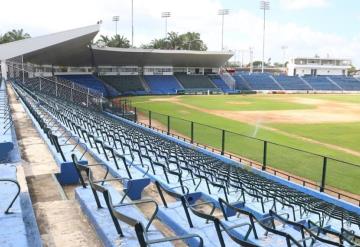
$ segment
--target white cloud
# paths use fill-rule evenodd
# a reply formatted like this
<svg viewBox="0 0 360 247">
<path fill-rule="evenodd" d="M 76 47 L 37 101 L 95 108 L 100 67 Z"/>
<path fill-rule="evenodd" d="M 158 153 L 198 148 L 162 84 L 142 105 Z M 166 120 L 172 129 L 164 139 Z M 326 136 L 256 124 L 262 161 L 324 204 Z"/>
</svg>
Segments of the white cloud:
<svg viewBox="0 0 360 247">
<path fill-rule="evenodd" d="M 320 8 L 328 6 L 329 2 L 329 0 L 280 0 L 280 4 L 286 9 L 291 10 L 299 10 L 309 8 Z"/>
<path fill-rule="evenodd" d="M 0 34 L 12 28 L 22 28 L 33 36 L 50 33 L 92 24 L 102 19 L 103 23 L 101 33 L 106 34 L 114 34 L 115 27 L 111 17 L 118 14 L 120 18 L 118 29 L 119 33 L 131 38 L 130 0 L 63 0 L 55 5 L 49 4 L 49 0 L 22 0 L 20 1 L 3 1 L 2 10 L 17 10 L 13 11 L 2 11 L 0 18 Z M 220 50 L 221 18 L 217 14 L 217 10 L 223 7 L 220 0 L 183 0 L 179 1 L 171 0 L 134 0 L 135 14 L 135 46 L 149 42 L 154 38 L 164 37 L 164 21 L 160 16 L 162 11 L 171 11 L 172 15 L 168 23 L 168 31 L 172 30 L 177 32 L 194 31 L 200 32 L 202 37 L 208 45 L 210 50 Z M 360 54 L 360 34 L 351 38 L 342 37 L 334 33 L 327 33 L 314 30 L 310 27 L 303 26 L 296 23 L 281 23 L 274 21 L 268 21 L 266 39 L 266 58 L 271 57 L 273 62 L 282 60 L 281 46 L 285 45 L 289 47 L 287 52 L 288 56 L 312 56 L 316 54 L 323 56 L 353 57 L 357 65 L 360 65 L 360 60 L 356 54 Z M 232 10 L 230 15 L 225 17 L 225 33 L 224 42 L 225 46 L 232 50 L 247 49 L 251 46 L 254 47 L 254 54 L 256 59 L 261 59 L 262 35 L 262 19 L 257 12 L 251 12 L 246 9 Z M 279 0 L 286 2 L 311 2 L 319 4 L 326 4 L 326 0 Z M 244 61 L 248 61 L 249 53 L 244 53 Z M 20 4 L 23 8 L 17 8 Z"/>
</svg>

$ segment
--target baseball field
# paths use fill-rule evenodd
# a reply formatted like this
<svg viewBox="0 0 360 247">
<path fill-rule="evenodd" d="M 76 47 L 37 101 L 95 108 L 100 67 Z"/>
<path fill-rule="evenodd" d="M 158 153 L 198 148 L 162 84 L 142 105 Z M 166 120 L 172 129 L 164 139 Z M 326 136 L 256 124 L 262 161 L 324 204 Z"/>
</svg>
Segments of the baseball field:
<svg viewBox="0 0 360 247">
<path fill-rule="evenodd" d="M 221 149 L 222 133 L 220 129 L 227 130 L 225 137 L 225 151 L 245 157 L 258 162 L 263 162 L 263 140 L 270 141 L 267 145 L 267 165 L 294 175 L 320 183 L 323 165 L 323 157 L 300 151 L 302 150 L 329 157 L 327 161 L 326 186 L 349 192 L 356 195 L 360 195 L 360 95 L 293 95 L 285 94 L 283 95 L 231 95 L 197 96 L 156 96 L 130 97 L 132 104 L 137 107 L 140 121 L 148 123 L 148 110 L 151 110 L 152 125 L 166 130 L 168 119 L 166 115 L 170 115 L 170 131 L 179 135 L 190 137 L 190 121 L 194 121 L 194 141 L 203 144 Z"/>
</svg>

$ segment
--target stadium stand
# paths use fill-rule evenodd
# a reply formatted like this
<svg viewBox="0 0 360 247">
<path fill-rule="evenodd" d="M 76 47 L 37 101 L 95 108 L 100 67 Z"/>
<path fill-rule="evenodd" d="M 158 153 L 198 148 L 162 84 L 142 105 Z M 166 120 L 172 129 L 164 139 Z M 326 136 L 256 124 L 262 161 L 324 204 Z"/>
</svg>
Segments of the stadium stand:
<svg viewBox="0 0 360 247">
<path fill-rule="evenodd" d="M 92 75 L 61 75 L 60 77 L 70 81 L 76 82 L 76 83 L 84 86 L 98 91 L 102 93 L 104 97 L 109 97 L 110 95 L 108 91 L 106 85 L 105 87 L 104 83 L 94 76 Z"/>
<path fill-rule="evenodd" d="M 236 89 L 243 91 L 247 91 L 251 90 L 251 88 L 248 82 L 240 75 L 234 75 L 233 77 L 235 80 Z"/>
<path fill-rule="evenodd" d="M 270 78 L 269 74 L 254 73 L 250 75 L 250 74 L 243 73 L 241 76 L 245 79 L 246 83 L 247 81 L 252 90 L 281 90 L 281 88 Z"/>
<path fill-rule="evenodd" d="M 337 91 L 341 90 L 328 79 L 327 77 L 323 76 L 306 76 L 302 78 L 309 83 L 314 89 L 314 90 L 325 91 Z"/>
<path fill-rule="evenodd" d="M 189 75 L 182 73 L 176 73 L 175 75 L 176 77 L 185 89 L 211 89 L 216 88 L 209 78 L 203 75 Z"/>
<path fill-rule="evenodd" d="M 231 91 L 232 91 L 228 86 L 222 79 L 219 75 L 215 74 L 210 74 L 208 75 L 207 75 L 214 84 L 225 93 L 227 93 Z"/>
<path fill-rule="evenodd" d="M 145 88 L 143 87 L 142 82 L 140 76 L 136 75 L 124 75 L 122 76 L 100 76 L 100 79 L 114 88 L 120 93 L 125 94 L 143 95 L 146 94 Z"/>
<path fill-rule="evenodd" d="M 177 204 L 169 203 L 162 197 L 164 205 L 160 207 L 157 216 L 179 236 L 190 236 L 185 241 L 190 246 L 201 246 L 200 236 L 205 246 L 236 246 L 240 244 L 246 246 L 310 246 L 315 244 L 319 246 L 353 244 L 360 239 L 360 212 L 359 208 L 314 191 L 251 168 L 245 170 L 239 162 L 235 165 L 233 161 L 162 134 L 124 119 L 118 118 L 102 112 L 96 111 L 55 98 L 38 91 L 30 92 L 21 84 L 14 86 L 32 112 L 38 112 L 39 120 L 51 122 L 51 115 L 88 149 L 90 153 L 107 165 L 111 174 L 124 182 L 147 177 L 156 182 L 159 194 L 163 191 L 180 200 Z M 119 240 L 115 222 L 119 221 L 133 227 L 133 231 L 126 227 L 120 236 L 124 241 L 132 241 L 135 235 L 141 246 L 148 246 L 145 226 L 152 225 L 148 221 L 144 222 L 143 216 L 130 210 L 118 212 L 112 203 L 111 197 L 121 202 L 122 198 L 131 197 L 130 192 L 135 186 L 125 187 L 123 196 L 93 184 L 94 188 L 105 198 L 100 202 L 107 205 L 108 211 L 93 210 L 98 200 L 90 198 L 95 194 L 90 190 L 81 195 L 85 188 L 77 189 L 77 196 L 83 208 L 92 200 L 92 210 L 84 209 L 101 237 L 111 241 Z M 200 200 L 211 206 L 208 211 L 197 209 Z M 31 99 L 30 93 L 34 93 L 40 104 Z M 105 221 L 115 224 L 112 228 L 107 224 L 102 225 Z M 221 209 L 222 215 L 215 214 L 216 208 Z M 90 167 L 86 172 L 91 181 Z M 158 234 L 155 241 L 163 238 Z M 194 232 L 198 235 L 187 235 Z"/>
<path fill-rule="evenodd" d="M 335 76 L 330 76 L 329 78 L 336 82 L 343 90 L 348 91 L 360 91 L 360 82 L 353 77 Z"/>
<path fill-rule="evenodd" d="M 281 75 L 277 76 L 273 76 L 276 81 L 285 89 L 283 90 L 312 90 L 309 86 L 304 83 L 299 77 L 293 77 Z"/>
<path fill-rule="evenodd" d="M 144 78 L 150 88 L 150 93 L 153 94 L 174 94 L 179 90 L 184 88 L 179 84 L 179 83 L 175 77 L 171 75 L 145 75 Z"/>
</svg>

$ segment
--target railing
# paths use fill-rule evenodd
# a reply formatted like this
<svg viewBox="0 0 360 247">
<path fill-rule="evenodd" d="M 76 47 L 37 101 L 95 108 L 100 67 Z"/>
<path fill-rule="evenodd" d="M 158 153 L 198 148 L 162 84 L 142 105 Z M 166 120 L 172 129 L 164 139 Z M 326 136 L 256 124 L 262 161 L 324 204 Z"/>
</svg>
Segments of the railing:
<svg viewBox="0 0 360 247">
<path fill-rule="evenodd" d="M 11 62 L 7 62 L 10 78 L 16 79 L 20 82 L 27 83 L 31 89 L 38 91 L 43 91 L 46 93 L 62 99 L 76 103 L 81 105 L 100 110 L 102 109 L 102 104 L 107 101 L 103 96 L 101 92 L 85 87 L 73 82 L 66 80 L 53 77 L 34 76 L 29 79 L 29 75 L 35 75 L 33 68 L 27 64 L 26 69 L 23 64 Z"/>
<path fill-rule="evenodd" d="M 12 179 L 0 179 L 0 182 L 7 182 L 14 183 L 17 187 L 17 192 L 7 208 L 6 209 L 4 213 L 7 214 L 11 214 L 10 210 L 18 196 L 19 196 L 20 192 L 20 186 L 18 182 Z"/>
<path fill-rule="evenodd" d="M 257 168 L 301 185 L 315 189 L 345 200 L 360 206 L 360 185 L 359 181 L 360 175 L 360 165 L 355 164 L 288 146 L 234 132 L 168 115 L 162 114 L 148 110 L 134 107 L 130 109 L 127 107 L 126 109 L 136 115 L 131 119 L 143 125 L 195 145 L 225 156 L 231 159 Z M 125 111 L 124 106 L 122 106 L 123 113 Z"/>
</svg>

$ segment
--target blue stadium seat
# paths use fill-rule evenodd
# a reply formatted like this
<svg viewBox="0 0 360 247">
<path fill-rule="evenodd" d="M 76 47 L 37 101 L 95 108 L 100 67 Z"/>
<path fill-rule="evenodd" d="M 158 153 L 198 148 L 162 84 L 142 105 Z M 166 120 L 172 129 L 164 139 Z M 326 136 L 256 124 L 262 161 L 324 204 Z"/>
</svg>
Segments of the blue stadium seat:
<svg viewBox="0 0 360 247">
<path fill-rule="evenodd" d="M 286 90 L 312 90 L 309 86 L 304 83 L 299 77 L 295 76 L 290 76 L 280 75 L 278 76 L 274 76 L 275 80 Z"/>
<path fill-rule="evenodd" d="M 360 81 L 354 78 L 355 77 L 335 76 L 330 76 L 330 78 L 338 84 L 343 90 L 348 91 L 360 91 Z"/>
<path fill-rule="evenodd" d="M 61 77 L 68 80 L 87 87 L 98 91 L 102 93 L 104 97 L 108 97 L 110 96 L 108 91 L 106 87 L 103 82 L 92 75 L 62 75 L 59 77 Z"/>
<path fill-rule="evenodd" d="M 208 76 L 216 86 L 224 92 L 227 93 L 232 91 L 228 86 L 222 79 L 219 75 L 215 74 L 209 74 Z"/>
<path fill-rule="evenodd" d="M 315 89 L 313 90 L 326 91 L 339 91 L 340 89 L 330 81 L 327 77 L 323 76 L 305 76 L 304 79 L 305 80 Z"/>
<path fill-rule="evenodd" d="M 155 94 L 175 94 L 178 90 L 183 88 L 181 86 L 175 77 L 171 75 L 145 75 L 144 78 L 148 84 L 150 88 L 150 93 Z"/>
</svg>

